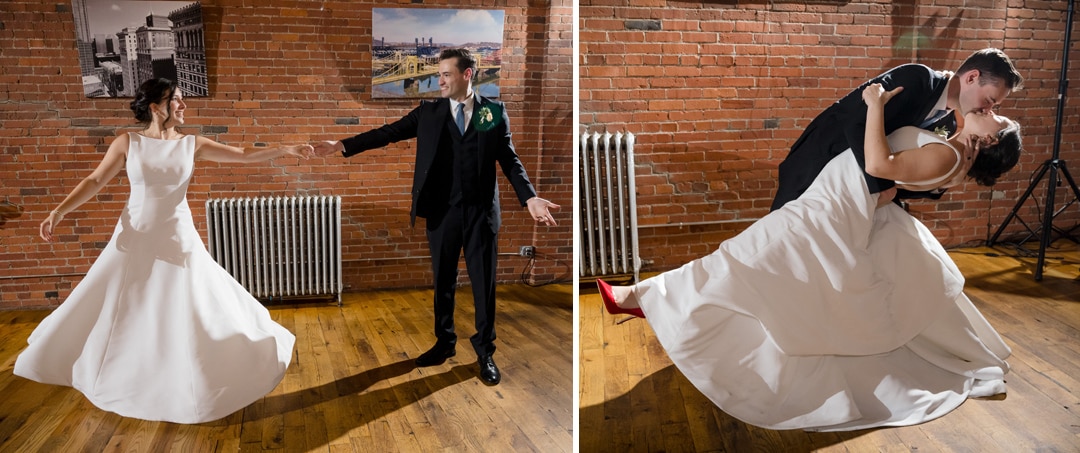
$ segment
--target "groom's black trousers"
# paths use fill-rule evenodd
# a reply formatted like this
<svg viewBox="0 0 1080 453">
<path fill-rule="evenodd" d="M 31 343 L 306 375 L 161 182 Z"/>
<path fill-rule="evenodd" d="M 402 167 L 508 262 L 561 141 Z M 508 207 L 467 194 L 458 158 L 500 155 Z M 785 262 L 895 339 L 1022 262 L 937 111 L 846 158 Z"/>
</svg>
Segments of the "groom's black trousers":
<svg viewBox="0 0 1080 453">
<path fill-rule="evenodd" d="M 493 232 L 488 219 L 490 208 L 463 204 L 450 207 L 441 218 L 427 218 L 426 231 L 431 255 L 434 281 L 434 293 L 435 335 L 441 344 L 456 344 L 456 334 L 454 330 L 455 293 L 458 274 L 458 263 L 463 250 L 473 295 L 476 334 L 470 338 L 478 357 L 494 353 L 495 288 L 497 248 L 497 233 Z"/>
</svg>

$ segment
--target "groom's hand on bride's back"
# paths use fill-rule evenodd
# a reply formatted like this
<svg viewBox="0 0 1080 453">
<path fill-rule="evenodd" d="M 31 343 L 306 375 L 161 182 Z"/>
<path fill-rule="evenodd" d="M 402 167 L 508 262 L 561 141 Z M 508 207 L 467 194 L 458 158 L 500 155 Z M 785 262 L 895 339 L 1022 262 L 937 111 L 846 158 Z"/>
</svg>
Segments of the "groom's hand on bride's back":
<svg viewBox="0 0 1080 453">
<path fill-rule="evenodd" d="M 313 143 L 314 153 L 316 156 L 323 157 L 336 153 L 340 153 L 344 151 L 344 148 L 340 141 L 322 141 Z"/>
</svg>

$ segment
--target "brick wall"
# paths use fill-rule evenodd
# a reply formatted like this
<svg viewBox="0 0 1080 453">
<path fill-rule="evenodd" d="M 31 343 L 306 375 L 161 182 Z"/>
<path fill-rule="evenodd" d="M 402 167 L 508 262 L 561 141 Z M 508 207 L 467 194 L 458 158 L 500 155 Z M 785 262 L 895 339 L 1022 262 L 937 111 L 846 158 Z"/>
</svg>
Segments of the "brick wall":
<svg viewBox="0 0 1080 453">
<path fill-rule="evenodd" d="M 580 129 L 630 131 L 637 135 L 636 150 L 642 256 L 653 270 L 668 269 L 713 251 L 719 242 L 741 231 L 747 223 L 766 214 L 776 187 L 777 167 L 801 131 L 820 111 L 869 78 L 889 68 L 911 61 L 953 71 L 974 50 L 990 46 L 1005 49 L 1026 78 L 1025 88 L 1007 99 L 999 112 L 1022 123 L 1026 152 L 1019 165 L 991 190 L 972 184 L 951 191 L 939 202 L 913 202 L 912 212 L 926 223 L 946 246 L 981 243 L 1002 224 L 1042 163 L 1050 158 L 1053 148 L 1067 2 L 1011 0 L 845 1 L 712 2 L 581 0 L 580 5 Z M 1060 155 L 1064 161 L 1080 162 L 1080 83 L 1080 52 L 1073 46 L 1069 57 L 1071 86 L 1066 97 Z M 1044 180 L 1020 211 L 1024 221 L 1037 226 L 1048 183 Z M 1054 222 L 1065 230 L 1080 222 L 1080 208 L 1075 203 Z M 1003 237 L 1012 237 L 1026 230 L 1014 219 Z M 1059 208 L 1072 193 L 1064 187 L 1056 192 Z M 677 227 L 678 223 L 700 223 L 689 227 Z M 1069 171 L 1080 174 L 1076 163 Z"/>
<path fill-rule="evenodd" d="M 425 1 L 421 2 L 212 0 L 203 2 L 211 96 L 188 99 L 186 132 L 205 135 L 227 144 L 245 146 L 343 138 L 398 119 L 417 105 L 415 100 L 373 100 L 370 96 L 372 7 L 464 7 L 506 10 L 500 99 L 508 104 L 516 148 L 541 196 L 563 205 L 558 228 L 537 227 L 500 176 L 504 222 L 499 241 L 499 253 L 515 254 L 521 245 L 535 245 L 539 254 L 529 278 L 537 283 L 567 277 L 572 257 L 572 34 L 573 4 L 568 0 L 481 0 L 477 2 Z M 125 99 L 90 99 L 83 97 L 70 1 L 4 0 L 0 10 L 0 204 L 22 208 L 20 217 L 0 219 L 0 308 L 57 305 L 67 296 L 108 240 L 126 198 L 127 179 L 122 175 L 59 225 L 60 241 L 48 245 L 37 237 L 38 223 L 99 161 L 116 133 L 136 129 Z M 346 290 L 430 286 L 430 267 L 422 220 L 414 229 L 409 226 L 409 205 L 415 140 L 352 157 L 310 161 L 286 158 L 250 166 L 198 162 L 188 196 L 198 228 L 205 232 L 204 202 L 209 197 L 334 194 L 343 196 L 344 276 Z M 500 256 L 499 281 L 516 281 L 528 262 L 524 257 Z"/>
</svg>

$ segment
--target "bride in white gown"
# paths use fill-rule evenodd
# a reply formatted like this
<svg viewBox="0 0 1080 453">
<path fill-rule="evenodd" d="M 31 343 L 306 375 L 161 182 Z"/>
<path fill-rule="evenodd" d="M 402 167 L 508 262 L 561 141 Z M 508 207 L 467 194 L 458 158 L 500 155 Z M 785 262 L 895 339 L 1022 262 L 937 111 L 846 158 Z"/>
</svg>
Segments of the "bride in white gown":
<svg viewBox="0 0 1080 453">
<path fill-rule="evenodd" d="M 165 78 L 144 82 L 131 105 L 137 120 L 147 126 L 145 130 L 117 135 L 100 164 L 41 224 L 41 238 L 52 242 L 55 228 L 64 216 L 88 200 L 125 167 L 131 192 L 109 243 L 64 303 L 42 321 L 28 339 L 29 346 L 18 356 L 13 374 L 44 383 L 75 387 L 99 408 L 132 418 L 181 423 L 201 423 L 225 417 L 264 396 L 280 382 L 291 359 L 295 336 L 271 319 L 268 311 L 210 257 L 193 222 L 186 195 L 196 158 L 221 162 L 258 162 L 289 154 L 307 158 L 313 149 L 307 144 L 246 152 L 199 136 L 181 134 L 174 128 L 184 123 L 185 105 L 175 83 Z"/>
<path fill-rule="evenodd" d="M 893 190 L 870 195 L 862 171 L 850 150 L 832 159 L 805 194 L 757 222 L 707 256 L 632 286 L 614 287 L 597 280 L 608 311 L 645 317 L 672 361 L 693 385 L 725 412 L 745 422 L 765 428 L 828 431 L 917 424 L 939 417 L 958 407 L 967 398 L 1003 393 L 1009 348 L 962 292 L 965 280 L 938 241 L 925 226 L 891 201 Z M 881 110 L 893 93 L 875 84 L 863 91 L 867 103 L 866 172 L 914 190 L 955 185 L 970 176 L 987 186 L 1016 163 L 1020 152 L 1018 125 L 1002 116 L 972 113 L 965 116 L 963 137 L 947 140 L 921 128 L 903 128 L 885 137 Z"/>
</svg>

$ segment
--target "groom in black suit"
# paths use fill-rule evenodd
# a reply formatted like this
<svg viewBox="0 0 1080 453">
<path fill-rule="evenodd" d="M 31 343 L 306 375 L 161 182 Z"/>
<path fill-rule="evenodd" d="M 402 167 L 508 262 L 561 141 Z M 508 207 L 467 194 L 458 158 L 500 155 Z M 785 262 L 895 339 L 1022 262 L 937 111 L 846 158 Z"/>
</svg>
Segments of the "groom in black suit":
<svg viewBox="0 0 1080 453">
<path fill-rule="evenodd" d="M 885 105 L 885 134 L 904 126 L 915 126 L 933 130 L 944 124 L 951 136 L 963 127 L 963 115 L 974 112 L 988 112 L 1002 102 L 1012 91 L 1020 88 L 1023 80 L 1010 59 L 1001 50 L 989 48 L 975 52 L 961 65 L 956 74 L 939 72 L 920 64 L 901 65 L 868 81 L 829 107 L 812 121 L 793 145 L 789 154 L 780 165 L 778 188 L 771 209 L 776 210 L 803 193 L 832 158 L 851 147 L 859 166 L 866 168 L 863 150 L 867 107 L 862 98 L 862 90 L 871 83 L 880 83 L 887 90 L 905 87 Z M 870 194 L 894 188 L 894 182 L 865 174 Z M 903 193 L 899 196 L 906 198 L 940 197 L 940 193 Z"/>
<path fill-rule="evenodd" d="M 412 195 L 411 222 L 417 217 L 426 218 L 426 230 L 433 266 L 434 285 L 435 345 L 416 359 L 417 367 L 437 365 L 456 354 L 456 335 L 454 329 L 454 308 L 459 259 L 463 249 L 474 300 L 476 333 L 471 339 L 480 367 L 480 379 L 488 385 L 499 384 L 501 375 L 493 360 L 495 334 L 494 329 L 497 234 L 501 221 L 496 173 L 496 163 L 508 179 L 522 205 L 527 207 L 534 220 L 545 225 L 556 225 L 550 210 L 560 206 L 538 197 L 512 144 L 507 115 L 503 104 L 478 95 L 473 91 L 472 82 L 478 64 L 467 49 L 445 49 L 439 56 L 440 99 L 424 102 L 398 121 L 338 142 L 323 142 L 315 145 L 316 153 L 324 156 L 337 151 L 347 157 L 392 143 L 413 138 L 417 139 Z"/>
</svg>

